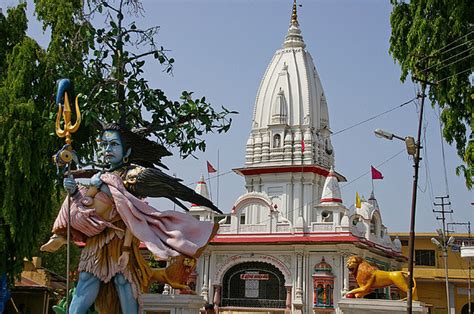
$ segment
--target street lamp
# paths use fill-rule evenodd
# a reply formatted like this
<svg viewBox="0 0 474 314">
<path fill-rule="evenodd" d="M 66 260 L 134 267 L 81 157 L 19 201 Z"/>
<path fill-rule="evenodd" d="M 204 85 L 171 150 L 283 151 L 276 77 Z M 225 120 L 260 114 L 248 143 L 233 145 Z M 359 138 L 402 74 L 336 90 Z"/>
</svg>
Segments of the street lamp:
<svg viewBox="0 0 474 314">
<path fill-rule="evenodd" d="M 377 137 L 386 139 L 391 140 L 394 138 L 404 141 L 406 146 L 407 152 L 409 155 L 414 156 L 416 153 L 416 146 L 414 138 L 410 136 L 405 137 L 405 138 L 401 137 L 389 132 L 380 129 L 376 129 L 374 132 Z"/>
<path fill-rule="evenodd" d="M 417 192 L 418 176 L 420 156 L 420 151 L 421 147 L 420 143 L 422 119 L 423 107 L 423 100 L 420 112 L 417 142 L 416 144 L 412 136 L 401 137 L 389 132 L 378 129 L 375 130 L 375 136 L 391 140 L 394 138 L 404 141 L 405 143 L 408 154 L 414 157 L 414 175 L 412 193 L 411 218 L 410 219 L 409 247 L 408 264 L 408 268 L 409 276 L 408 281 L 409 288 L 407 292 L 407 313 L 412 314 L 413 275 L 414 253 L 415 227 L 415 222 L 416 204 Z"/>
</svg>

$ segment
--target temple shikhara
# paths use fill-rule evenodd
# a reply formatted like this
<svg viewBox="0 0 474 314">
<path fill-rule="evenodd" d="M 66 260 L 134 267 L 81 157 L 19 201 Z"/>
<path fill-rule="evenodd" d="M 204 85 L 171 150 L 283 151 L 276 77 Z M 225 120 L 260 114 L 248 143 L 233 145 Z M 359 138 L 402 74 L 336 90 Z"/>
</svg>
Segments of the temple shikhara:
<svg viewBox="0 0 474 314">
<path fill-rule="evenodd" d="M 215 304 L 220 312 L 246 312 L 261 311 L 270 313 L 284 311 L 288 313 L 339 312 L 338 303 L 344 294 L 358 285 L 345 266 L 349 256 L 358 255 L 383 270 L 399 270 L 405 259 L 401 253 L 400 240 L 390 238 L 383 223 L 380 208 L 373 194 L 366 200 L 362 200 L 360 206 L 344 205 L 339 184 L 346 181 L 335 165 L 335 150 L 332 146 L 328 106 L 322 84 L 312 58 L 306 47 L 294 5 L 290 25 L 281 48 L 277 49 L 262 78 L 255 102 L 252 125 L 245 149 L 245 166 L 234 171 L 245 179 L 246 192 L 236 200 L 228 216 L 219 215 L 204 207 L 192 206 L 189 212 L 200 220 L 213 220 L 220 223 L 220 230 L 199 260 L 192 285 L 207 302 Z M 400 299 L 400 291 L 392 287 L 375 290 L 376 297 L 383 299 Z M 204 180 L 200 180 L 195 190 L 208 198 L 208 192 Z"/>
</svg>

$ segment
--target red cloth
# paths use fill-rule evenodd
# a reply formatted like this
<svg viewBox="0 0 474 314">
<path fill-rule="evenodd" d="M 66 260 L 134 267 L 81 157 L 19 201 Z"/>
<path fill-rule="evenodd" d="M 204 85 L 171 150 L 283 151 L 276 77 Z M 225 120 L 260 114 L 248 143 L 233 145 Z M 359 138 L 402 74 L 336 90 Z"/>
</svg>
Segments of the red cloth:
<svg viewBox="0 0 474 314">
<path fill-rule="evenodd" d="M 371 170 L 372 178 L 373 180 L 378 179 L 383 179 L 383 176 L 381 172 L 376 169 L 372 166 L 371 165 Z"/>
<path fill-rule="evenodd" d="M 305 150 L 305 143 L 303 138 L 301 141 L 301 150 L 303 154 Z"/>
<path fill-rule="evenodd" d="M 211 165 L 209 161 L 207 161 L 207 169 L 208 173 L 213 173 L 217 172 L 215 168 Z"/>
</svg>

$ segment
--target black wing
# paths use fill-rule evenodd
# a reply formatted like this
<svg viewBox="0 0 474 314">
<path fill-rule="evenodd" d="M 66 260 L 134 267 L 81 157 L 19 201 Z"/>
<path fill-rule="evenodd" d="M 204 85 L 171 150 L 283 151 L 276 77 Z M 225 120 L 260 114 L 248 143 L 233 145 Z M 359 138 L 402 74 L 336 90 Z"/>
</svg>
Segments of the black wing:
<svg viewBox="0 0 474 314">
<path fill-rule="evenodd" d="M 163 197 L 169 199 L 187 211 L 189 209 L 181 203 L 178 199 L 198 205 L 207 207 L 218 213 L 222 214 L 222 212 L 208 199 L 197 193 L 192 189 L 182 184 L 181 179 L 173 177 L 156 168 L 144 168 L 140 167 L 138 171 L 131 171 L 127 177 L 127 181 L 134 184 L 128 184 L 128 189 L 135 195 L 139 197 Z"/>
</svg>

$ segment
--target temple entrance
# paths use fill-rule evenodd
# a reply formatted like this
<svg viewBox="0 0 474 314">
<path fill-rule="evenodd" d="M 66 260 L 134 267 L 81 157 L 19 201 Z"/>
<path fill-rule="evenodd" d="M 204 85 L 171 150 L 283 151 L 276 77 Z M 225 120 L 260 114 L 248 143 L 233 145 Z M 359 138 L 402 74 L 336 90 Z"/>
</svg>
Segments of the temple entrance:
<svg viewBox="0 0 474 314">
<path fill-rule="evenodd" d="M 284 309 L 286 304 L 286 295 L 285 280 L 283 275 L 280 270 L 271 264 L 260 262 L 245 262 L 231 267 L 226 273 L 223 278 L 221 307 L 228 307 L 277 309 Z"/>
</svg>

